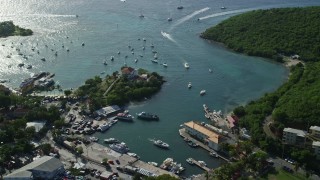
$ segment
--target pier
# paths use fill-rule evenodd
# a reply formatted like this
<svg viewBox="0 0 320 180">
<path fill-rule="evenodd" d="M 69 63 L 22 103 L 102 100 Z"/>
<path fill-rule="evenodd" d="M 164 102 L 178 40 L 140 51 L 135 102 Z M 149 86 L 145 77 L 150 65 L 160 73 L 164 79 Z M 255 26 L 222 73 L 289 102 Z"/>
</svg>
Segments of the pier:
<svg viewBox="0 0 320 180">
<path fill-rule="evenodd" d="M 205 112 L 205 116 L 206 118 L 211 120 L 213 122 L 217 123 L 222 120 L 223 120 L 223 116 L 222 118 L 221 113 L 220 111 L 216 112 L 214 109 L 213 113 L 206 105 L 207 104 L 203 104 L 204 112 Z"/>
<path fill-rule="evenodd" d="M 212 152 L 213 150 L 211 149 L 206 145 L 196 139 L 195 139 L 192 137 L 187 133 L 186 133 L 184 128 L 180 129 L 179 128 L 179 133 L 181 137 L 190 139 L 191 140 L 194 142 L 196 142 L 199 146 L 208 151 L 208 153 Z M 218 157 L 219 158 L 220 158 L 228 162 L 230 161 L 226 158 L 222 156 L 217 153 Z"/>
<path fill-rule="evenodd" d="M 201 164 L 197 161 L 193 159 L 192 160 L 192 161 L 195 165 L 204 170 L 208 172 L 209 172 L 213 169 L 211 169 Z"/>
</svg>

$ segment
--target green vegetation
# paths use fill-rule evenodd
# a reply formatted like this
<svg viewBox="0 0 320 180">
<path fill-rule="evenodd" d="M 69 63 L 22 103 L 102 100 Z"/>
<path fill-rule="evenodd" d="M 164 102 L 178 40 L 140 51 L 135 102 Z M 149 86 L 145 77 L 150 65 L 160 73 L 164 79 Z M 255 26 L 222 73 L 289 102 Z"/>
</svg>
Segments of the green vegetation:
<svg viewBox="0 0 320 180">
<path fill-rule="evenodd" d="M 5 21 L 0 23 L 0 37 L 17 36 L 28 36 L 33 34 L 32 30 L 28 29 L 24 29 L 19 27 L 20 26 L 15 26 L 12 21 Z"/>
<path fill-rule="evenodd" d="M 86 80 L 85 84 L 77 89 L 74 95 L 81 96 L 88 96 L 89 102 L 89 107 L 91 111 L 98 109 L 106 105 L 123 105 L 131 101 L 139 101 L 149 97 L 154 94 L 160 90 L 163 83 L 163 77 L 155 72 L 150 73 L 147 71 L 139 68 L 137 76 L 133 78 L 129 78 L 123 75 L 120 75 L 116 72 L 111 76 L 108 75 L 104 80 L 97 76 L 91 79 Z M 113 86 L 106 96 L 104 94 L 107 90 L 113 83 Z M 147 79 L 142 78 L 138 75 L 147 74 Z"/>
<path fill-rule="evenodd" d="M 283 170 L 278 170 L 276 174 L 269 174 L 267 178 L 269 180 L 303 180 L 308 179 L 302 175 L 298 174 L 294 174 L 294 175 L 290 173 Z"/>
<path fill-rule="evenodd" d="M 305 61 L 320 61 L 320 43 L 319 45 L 320 35 L 319 31 L 320 23 L 320 7 L 307 7 L 305 8 L 285 8 L 281 9 L 259 10 L 253 11 L 232 17 L 213 27 L 206 30 L 201 36 L 204 38 L 224 43 L 228 47 L 238 52 L 254 56 L 258 56 L 272 58 L 278 61 L 282 60 L 281 55 L 289 56 L 297 53 Z"/>
</svg>

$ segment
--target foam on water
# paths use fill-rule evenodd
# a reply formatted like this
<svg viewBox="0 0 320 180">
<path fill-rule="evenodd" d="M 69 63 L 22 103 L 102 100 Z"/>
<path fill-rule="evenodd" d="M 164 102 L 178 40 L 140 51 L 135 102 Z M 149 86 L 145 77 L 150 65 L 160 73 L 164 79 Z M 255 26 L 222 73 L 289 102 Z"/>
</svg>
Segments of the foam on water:
<svg viewBox="0 0 320 180">
<path fill-rule="evenodd" d="M 215 17 L 227 15 L 233 14 L 246 12 L 248 11 L 255 10 L 252 8 L 247 8 L 249 9 L 244 9 L 229 11 L 218 13 L 216 13 L 202 17 L 198 18 L 198 20 L 202 20 Z"/>
<path fill-rule="evenodd" d="M 161 35 L 171 41 L 175 43 L 177 43 L 172 37 L 171 35 L 163 31 L 161 31 Z"/>
</svg>

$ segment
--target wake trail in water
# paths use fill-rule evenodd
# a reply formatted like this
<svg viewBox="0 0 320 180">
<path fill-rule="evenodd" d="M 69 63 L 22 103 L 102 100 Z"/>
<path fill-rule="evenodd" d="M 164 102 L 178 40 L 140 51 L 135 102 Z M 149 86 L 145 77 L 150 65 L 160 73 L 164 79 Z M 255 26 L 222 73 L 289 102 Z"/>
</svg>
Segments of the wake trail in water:
<svg viewBox="0 0 320 180">
<path fill-rule="evenodd" d="M 178 20 L 177 21 L 172 27 L 170 30 L 171 30 L 177 26 L 181 24 L 195 16 L 206 11 L 210 9 L 209 7 L 205 7 L 205 8 L 198 10 Z"/>
<path fill-rule="evenodd" d="M 175 43 L 177 43 L 172 37 L 171 35 L 163 31 L 161 31 L 161 35 L 171 41 Z"/>
<path fill-rule="evenodd" d="M 253 8 L 250 8 L 246 9 L 236 10 L 224 12 L 218 13 L 213 14 L 202 17 L 201 17 L 197 20 L 202 20 L 215 17 L 227 15 L 232 14 L 245 12 L 250 11 L 255 9 Z"/>
</svg>

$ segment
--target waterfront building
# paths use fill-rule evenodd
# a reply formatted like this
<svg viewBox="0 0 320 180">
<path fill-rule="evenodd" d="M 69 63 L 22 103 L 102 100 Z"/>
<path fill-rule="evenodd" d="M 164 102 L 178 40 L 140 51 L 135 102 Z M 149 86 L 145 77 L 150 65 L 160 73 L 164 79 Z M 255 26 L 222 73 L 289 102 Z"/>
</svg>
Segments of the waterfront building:
<svg viewBox="0 0 320 180">
<path fill-rule="evenodd" d="M 313 141 L 312 146 L 312 147 L 314 150 L 315 156 L 316 154 L 317 159 L 320 159 L 320 141 Z"/>
<path fill-rule="evenodd" d="M 318 126 L 311 126 L 309 129 L 310 135 L 315 137 L 320 138 L 320 127 Z"/>
<path fill-rule="evenodd" d="M 106 117 L 110 115 L 115 114 L 119 112 L 121 110 L 119 106 L 115 105 L 110 106 L 104 107 L 94 112 L 95 115 L 103 117 Z"/>
<path fill-rule="evenodd" d="M 306 134 L 308 133 L 302 130 L 290 128 L 284 128 L 283 132 L 282 143 L 285 144 L 295 145 L 300 146 L 304 146 L 306 141 Z"/>
<path fill-rule="evenodd" d="M 20 168 L 9 174 L 4 177 L 4 180 L 16 180 L 45 179 L 50 180 L 58 177 L 65 172 L 64 166 L 61 162 L 61 161 L 53 157 L 49 156 L 44 156 Z"/>
<path fill-rule="evenodd" d="M 219 145 L 221 142 L 221 138 L 218 134 L 202 125 L 196 122 L 192 121 L 186 123 L 184 123 L 185 131 L 192 136 L 201 141 L 205 144 L 209 146 L 208 147 L 216 151 L 219 151 L 220 148 Z"/>
<path fill-rule="evenodd" d="M 124 67 L 121 69 L 122 75 L 123 76 L 124 76 L 128 78 L 128 79 L 132 79 L 136 77 L 138 75 L 136 70 L 134 68 L 130 67 Z"/>
</svg>

